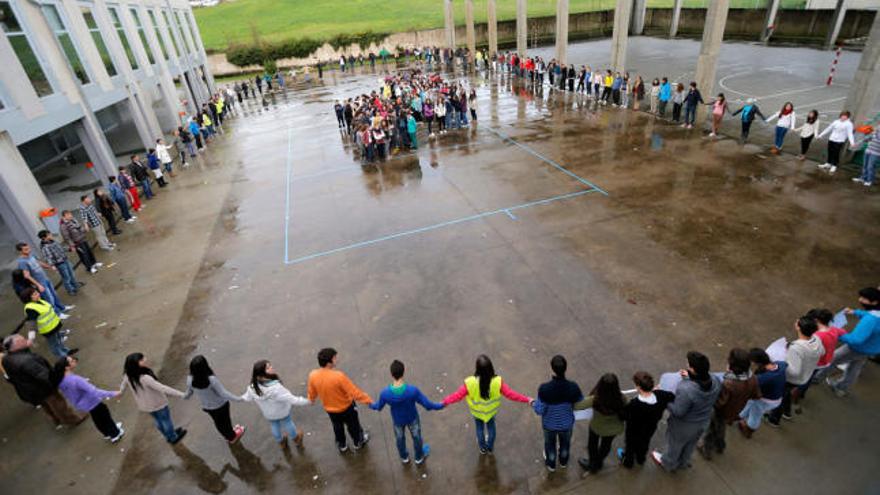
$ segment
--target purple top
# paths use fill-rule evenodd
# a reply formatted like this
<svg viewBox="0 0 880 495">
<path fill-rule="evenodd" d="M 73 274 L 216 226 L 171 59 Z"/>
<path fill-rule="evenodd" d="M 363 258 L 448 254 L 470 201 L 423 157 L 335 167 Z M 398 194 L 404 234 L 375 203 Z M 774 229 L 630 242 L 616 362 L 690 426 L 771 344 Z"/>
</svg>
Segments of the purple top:
<svg viewBox="0 0 880 495">
<path fill-rule="evenodd" d="M 59 389 L 75 409 L 84 412 L 89 412 L 100 403 L 103 399 L 113 397 L 115 392 L 108 391 L 100 389 L 91 384 L 88 380 L 78 375 L 68 372 L 59 384 Z"/>
</svg>

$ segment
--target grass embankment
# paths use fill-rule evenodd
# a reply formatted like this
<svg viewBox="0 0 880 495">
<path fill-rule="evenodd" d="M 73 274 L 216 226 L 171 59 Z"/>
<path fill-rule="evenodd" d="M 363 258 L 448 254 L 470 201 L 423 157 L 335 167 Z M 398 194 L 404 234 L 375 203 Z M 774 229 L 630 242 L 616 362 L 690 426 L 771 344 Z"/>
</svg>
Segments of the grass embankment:
<svg viewBox="0 0 880 495">
<path fill-rule="evenodd" d="M 262 41 L 280 41 L 293 38 L 327 39 L 335 35 L 368 32 L 389 33 L 438 28 L 444 25 L 443 0 L 226 0 L 218 6 L 194 9 L 205 47 L 213 51 L 223 51 L 231 44 L 252 44 L 256 33 Z M 609 9 L 616 5 L 616 0 L 570 0 L 570 12 L 575 13 Z M 529 17 L 555 16 L 557 0 L 529 0 L 527 4 Z M 516 0 L 495 0 L 498 21 L 516 19 Z M 487 22 L 487 0 L 474 0 L 475 23 Z M 767 0 L 731 0 L 731 8 L 764 8 Z M 455 24 L 464 24 L 464 0 L 454 0 Z M 802 8 L 807 0 L 782 0 L 782 8 Z M 649 7 L 671 7 L 673 0 L 648 0 Z M 684 0 L 684 7 L 704 7 L 709 0 Z"/>
</svg>

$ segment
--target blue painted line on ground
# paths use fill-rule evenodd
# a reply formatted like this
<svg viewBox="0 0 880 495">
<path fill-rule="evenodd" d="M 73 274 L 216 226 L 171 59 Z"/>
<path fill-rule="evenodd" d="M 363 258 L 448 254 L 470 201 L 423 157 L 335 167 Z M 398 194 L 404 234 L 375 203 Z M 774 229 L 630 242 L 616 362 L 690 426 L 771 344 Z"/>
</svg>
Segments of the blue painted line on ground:
<svg viewBox="0 0 880 495">
<path fill-rule="evenodd" d="M 289 246 L 289 235 L 290 213 L 291 196 L 290 192 L 291 180 L 292 131 L 292 128 L 288 128 L 288 146 L 286 162 L 286 188 L 284 237 L 284 262 L 287 263 L 289 258 L 288 254 Z"/>
<path fill-rule="evenodd" d="M 512 216 L 511 211 L 550 203 L 580 196 L 595 192 L 605 192 L 597 187 L 566 194 L 489 211 L 409 230 L 404 231 L 364 241 L 357 242 L 336 248 L 307 255 L 290 260 L 285 257 L 285 264 L 295 264 L 358 248 L 364 247 L 399 238 L 418 234 L 479 219 L 502 213 Z"/>
<path fill-rule="evenodd" d="M 509 209 L 505 209 L 504 211 L 507 215 L 509 217 L 513 220 L 517 220 L 517 218 Z"/>
<path fill-rule="evenodd" d="M 581 177 L 559 164 L 555 161 L 541 154 L 530 147 L 519 142 L 500 131 L 487 126 L 487 129 L 503 139 L 517 146 L 573 178 L 586 185 L 596 190 L 606 196 L 610 194 L 595 184 Z"/>
</svg>

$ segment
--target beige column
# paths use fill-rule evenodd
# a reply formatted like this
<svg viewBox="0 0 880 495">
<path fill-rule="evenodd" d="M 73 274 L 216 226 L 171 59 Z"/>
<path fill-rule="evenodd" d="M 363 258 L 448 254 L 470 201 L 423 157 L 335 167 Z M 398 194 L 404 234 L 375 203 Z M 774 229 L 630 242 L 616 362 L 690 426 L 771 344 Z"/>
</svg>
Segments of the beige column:
<svg viewBox="0 0 880 495">
<path fill-rule="evenodd" d="M 488 33 L 488 43 L 489 55 L 497 54 L 498 50 L 497 39 L 497 28 L 496 5 L 496 0 L 487 0 L 487 11 Z"/>
<path fill-rule="evenodd" d="M 858 125 L 874 116 L 870 113 L 874 108 L 875 103 L 880 95 L 880 44 L 880 12 L 875 17 L 865 48 L 862 53 L 859 65 L 849 91 L 845 106 L 852 114 L 853 122 Z M 875 123 L 875 127 L 879 124 Z"/>
<path fill-rule="evenodd" d="M 617 0 L 616 7 L 614 13 L 614 18 L 612 44 L 611 65 L 613 70 L 623 73 L 625 71 L 628 36 L 633 0 Z"/>
<path fill-rule="evenodd" d="M 683 0 L 674 0 L 673 5 L 673 9 L 669 37 L 674 39 L 677 35 L 677 32 L 679 27 L 681 11 Z"/>
<path fill-rule="evenodd" d="M 517 0 L 516 7 L 516 45 L 517 53 L 521 56 L 525 56 L 527 51 L 527 0 Z"/>
<path fill-rule="evenodd" d="M 49 202 L 17 147 L 8 132 L 0 132 L 0 161 L 3 165 L 0 169 L 0 214 L 17 242 L 22 241 L 31 243 L 35 250 L 39 245 L 36 233 L 44 228 L 39 219 L 38 212 L 50 206 Z"/>
<path fill-rule="evenodd" d="M 567 60 L 568 30 L 569 18 L 569 0 L 557 0 L 556 21 L 556 58 L 559 64 L 565 64 Z"/>
<path fill-rule="evenodd" d="M 837 0 L 836 6 L 829 31 L 825 43 L 825 48 L 829 50 L 833 49 L 836 43 L 844 20 L 846 15 L 847 7 L 847 0 Z"/>
<path fill-rule="evenodd" d="M 729 0 L 712 0 L 709 4 L 703 31 L 703 37 L 700 52 L 697 63 L 695 79 L 698 88 L 707 101 L 714 90 L 717 65 L 723 39 L 729 8 Z M 706 116 L 706 105 L 699 105 L 697 115 L 698 122 Z"/>
<path fill-rule="evenodd" d="M 446 45 L 451 50 L 455 50 L 455 29 L 452 0 L 444 0 L 445 28 Z"/>
<path fill-rule="evenodd" d="M 767 0 L 767 11 L 765 19 L 765 24 L 760 37 L 760 42 L 767 44 L 774 30 L 779 7 L 780 5 L 780 0 Z"/>
<path fill-rule="evenodd" d="M 466 37 L 466 42 L 469 53 L 469 65 L 473 67 L 476 48 L 473 5 L 473 0 L 465 0 Z"/>
</svg>

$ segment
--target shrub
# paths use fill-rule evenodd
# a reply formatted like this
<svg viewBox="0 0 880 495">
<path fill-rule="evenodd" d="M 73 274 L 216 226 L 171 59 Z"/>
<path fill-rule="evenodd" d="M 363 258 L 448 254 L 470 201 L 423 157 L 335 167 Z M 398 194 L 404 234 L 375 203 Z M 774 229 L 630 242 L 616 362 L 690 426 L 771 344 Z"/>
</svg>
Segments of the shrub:
<svg viewBox="0 0 880 495">
<path fill-rule="evenodd" d="M 308 38 L 289 39 L 284 41 L 267 43 L 257 40 L 252 44 L 242 44 L 230 45 L 226 53 L 228 61 L 237 66 L 258 65 L 284 58 L 306 58 L 327 42 L 336 50 L 356 43 L 366 50 L 373 43 L 379 43 L 387 37 L 387 33 L 379 33 L 367 32 L 355 34 L 340 34 L 325 40 L 319 40 Z"/>
</svg>

